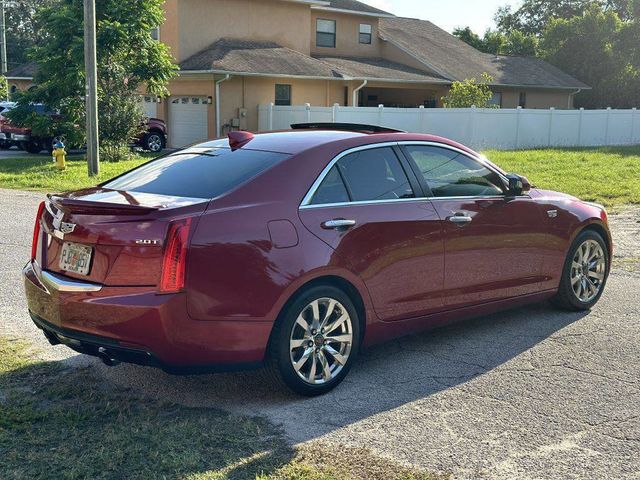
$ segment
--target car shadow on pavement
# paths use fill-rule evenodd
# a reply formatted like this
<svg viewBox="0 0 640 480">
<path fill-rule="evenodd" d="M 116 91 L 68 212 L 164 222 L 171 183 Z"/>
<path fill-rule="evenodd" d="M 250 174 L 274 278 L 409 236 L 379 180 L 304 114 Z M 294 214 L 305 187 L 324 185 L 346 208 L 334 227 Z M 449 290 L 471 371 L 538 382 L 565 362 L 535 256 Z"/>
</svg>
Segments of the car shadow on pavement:
<svg viewBox="0 0 640 480">
<path fill-rule="evenodd" d="M 284 391 L 269 380 L 263 371 L 184 377 L 171 376 L 157 370 L 129 365 L 122 365 L 115 368 L 100 366 L 99 371 L 109 381 L 139 390 L 145 395 L 195 407 L 214 407 L 252 415 L 265 415 L 273 422 L 282 424 L 291 438 L 298 442 L 310 440 L 339 428 L 468 382 L 496 368 L 509 368 L 508 362 L 588 314 L 556 311 L 546 302 L 468 321 L 394 341 L 364 350 L 343 384 L 325 396 L 314 398 L 299 397 Z"/>
</svg>

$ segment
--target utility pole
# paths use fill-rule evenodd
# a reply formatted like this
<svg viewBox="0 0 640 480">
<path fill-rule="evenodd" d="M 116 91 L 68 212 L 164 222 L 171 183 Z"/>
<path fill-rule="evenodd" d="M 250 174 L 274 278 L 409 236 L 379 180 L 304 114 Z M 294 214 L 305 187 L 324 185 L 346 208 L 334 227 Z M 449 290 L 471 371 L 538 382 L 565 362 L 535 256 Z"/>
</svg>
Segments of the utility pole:
<svg viewBox="0 0 640 480">
<path fill-rule="evenodd" d="M 89 176 L 99 175 L 99 153 L 98 120 L 97 77 L 96 19 L 96 13 L 95 0 L 84 0 L 84 33 L 86 88 L 86 116 L 87 138 L 87 150 L 88 170 Z"/>
<path fill-rule="evenodd" d="M 8 70 L 7 48 L 6 41 L 6 32 L 5 9 L 5 0 L 0 0 L 0 43 L 1 41 L 0 50 L 0 63 L 1 73 L 4 77 Z M 7 89 L 7 96 L 9 95 L 8 88 L 8 83 L 5 78 Z"/>
</svg>

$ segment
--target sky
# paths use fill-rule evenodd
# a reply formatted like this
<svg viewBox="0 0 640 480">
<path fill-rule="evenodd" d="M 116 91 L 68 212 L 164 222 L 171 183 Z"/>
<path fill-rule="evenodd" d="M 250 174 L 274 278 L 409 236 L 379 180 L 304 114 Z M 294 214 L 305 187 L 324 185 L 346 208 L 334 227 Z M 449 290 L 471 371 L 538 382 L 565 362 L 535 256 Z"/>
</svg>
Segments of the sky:
<svg viewBox="0 0 640 480">
<path fill-rule="evenodd" d="M 493 19 L 495 13 L 499 7 L 509 4 L 517 8 L 521 2 L 517 0 L 383 0 L 360 0 L 366 3 L 399 16 L 424 19 L 432 22 L 450 32 L 457 27 L 469 26 L 477 33 L 483 34 L 486 29 L 495 27 Z"/>
</svg>

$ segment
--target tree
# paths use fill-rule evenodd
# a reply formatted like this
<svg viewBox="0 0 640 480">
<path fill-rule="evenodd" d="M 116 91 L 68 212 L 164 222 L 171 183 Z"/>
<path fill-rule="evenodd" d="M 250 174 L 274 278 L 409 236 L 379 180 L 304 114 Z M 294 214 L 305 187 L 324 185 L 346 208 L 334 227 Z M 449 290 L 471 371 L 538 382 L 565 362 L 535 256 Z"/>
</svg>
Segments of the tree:
<svg viewBox="0 0 640 480">
<path fill-rule="evenodd" d="M 543 33 L 541 41 L 542 55 L 550 62 L 563 68 L 563 70 L 590 85 L 594 89 L 580 95 L 577 100 L 578 105 L 590 108 L 604 108 L 608 107 L 627 108 L 640 104 L 640 55 L 636 49 L 640 38 L 638 21 L 623 22 L 615 11 L 602 9 L 594 5 L 581 16 L 576 16 L 570 19 L 553 19 Z"/>
<path fill-rule="evenodd" d="M 167 46 L 152 39 L 150 31 L 163 22 L 162 0 L 102 0 L 97 3 L 97 41 L 100 138 L 105 145 L 114 147 L 118 150 L 127 145 L 140 127 L 142 116 L 138 94 L 142 89 L 153 95 L 168 95 L 167 85 L 177 69 L 173 62 Z M 83 27 L 83 0 L 59 0 L 55 7 L 44 8 L 37 13 L 36 22 L 48 24 L 44 43 L 31 49 L 28 56 L 38 63 L 35 89 L 23 95 L 18 103 L 26 109 L 33 103 L 43 103 L 53 110 L 58 110 L 69 123 L 82 127 L 85 122 L 85 83 Z M 20 112 L 12 113 L 12 118 L 21 116 Z"/>
<path fill-rule="evenodd" d="M 49 7 L 55 4 L 58 0 L 10 0 L 5 2 L 7 49 L 8 64 L 10 69 L 28 62 L 27 54 L 26 53 L 29 49 L 42 42 L 43 25 L 36 18 L 36 13 L 43 8 Z"/>
<path fill-rule="evenodd" d="M 513 31 L 519 31 L 526 34 L 541 36 L 546 27 L 555 19 L 569 19 L 585 15 L 591 9 L 595 7 L 603 11 L 609 11 L 615 13 L 623 20 L 627 20 L 630 15 L 631 5 L 634 0 L 524 0 L 523 4 L 516 11 L 510 6 L 506 6 L 499 9 L 495 16 L 495 21 L 500 31 L 506 34 Z"/>
<path fill-rule="evenodd" d="M 8 97 L 8 85 L 7 80 L 4 76 L 0 76 L 0 101 L 6 100 Z"/>
<path fill-rule="evenodd" d="M 489 85 L 494 79 L 484 72 L 479 80 L 475 78 L 467 79 L 462 82 L 454 82 L 447 96 L 442 98 L 444 108 L 469 108 L 474 106 L 480 108 L 499 108 L 495 105 L 491 105 L 490 102 L 493 96 L 492 92 Z"/>
<path fill-rule="evenodd" d="M 538 39 L 532 35 L 528 35 L 516 30 L 505 34 L 499 31 L 491 30 L 490 29 L 485 32 L 484 37 L 481 37 L 470 29 L 469 27 L 455 29 L 453 35 L 459 38 L 478 50 L 482 52 L 497 55 L 535 56 L 537 53 Z"/>
</svg>

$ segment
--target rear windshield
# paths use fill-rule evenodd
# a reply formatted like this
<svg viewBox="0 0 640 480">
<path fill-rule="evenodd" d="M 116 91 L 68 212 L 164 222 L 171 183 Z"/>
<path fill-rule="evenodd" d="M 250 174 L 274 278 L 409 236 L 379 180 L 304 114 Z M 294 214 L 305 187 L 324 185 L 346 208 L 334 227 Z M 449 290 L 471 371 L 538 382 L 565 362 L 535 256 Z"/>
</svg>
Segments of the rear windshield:
<svg viewBox="0 0 640 480">
<path fill-rule="evenodd" d="M 228 149 L 214 149 L 206 152 L 191 153 L 187 152 L 173 154 L 150 162 L 103 185 L 107 189 L 195 198 L 210 199 L 226 193 L 289 156 L 277 153 L 239 149 L 235 151 Z"/>
</svg>

